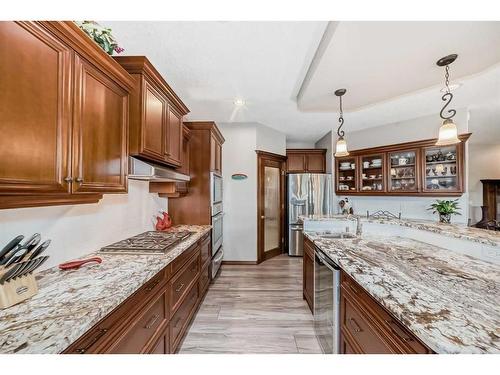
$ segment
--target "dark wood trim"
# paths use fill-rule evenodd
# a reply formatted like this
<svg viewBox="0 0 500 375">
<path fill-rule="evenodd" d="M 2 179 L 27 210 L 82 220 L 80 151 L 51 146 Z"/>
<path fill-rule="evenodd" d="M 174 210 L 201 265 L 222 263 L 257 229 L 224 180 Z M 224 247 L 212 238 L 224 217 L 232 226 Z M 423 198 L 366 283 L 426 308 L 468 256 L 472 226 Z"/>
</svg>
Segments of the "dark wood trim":
<svg viewBox="0 0 500 375">
<path fill-rule="evenodd" d="M 259 263 L 256 261 L 229 261 L 223 260 L 222 263 L 222 265 L 256 265 Z"/>
<path fill-rule="evenodd" d="M 257 263 L 260 263 L 274 256 L 281 254 L 284 250 L 284 236 L 285 214 L 285 207 L 284 203 L 285 195 L 285 184 L 286 156 L 276 154 L 260 150 L 256 150 L 257 158 L 257 241 Z M 264 251 L 264 204 L 264 168 L 266 164 L 279 168 L 280 172 L 280 235 L 281 241 L 279 247 L 267 252 Z"/>
<path fill-rule="evenodd" d="M 335 191 L 337 195 L 352 196 L 350 195 L 367 196 L 421 196 L 436 197 L 445 196 L 450 197 L 457 196 L 462 196 L 466 191 L 464 174 L 466 169 L 465 162 L 465 144 L 471 135 L 471 133 L 460 134 L 458 138 L 462 141 L 457 147 L 457 183 L 458 189 L 450 191 L 437 191 L 425 189 L 425 156 L 424 152 L 426 148 L 435 147 L 436 139 L 430 139 L 368 148 L 349 151 L 351 155 L 344 157 L 334 158 L 335 174 Z M 415 180 L 417 185 L 417 191 L 390 191 L 390 160 L 387 153 L 415 150 L 416 152 Z M 361 176 L 361 161 L 363 156 L 371 155 L 373 154 L 384 154 L 386 159 L 384 165 L 385 171 L 385 175 L 384 179 L 385 189 L 381 191 L 362 191 Z M 338 190 L 339 180 L 339 161 L 354 159 L 356 164 L 355 179 L 355 184 L 356 190 Z"/>
<path fill-rule="evenodd" d="M 222 144 L 225 142 L 225 139 L 220 131 L 217 126 L 215 122 L 211 121 L 184 121 L 183 123 L 191 130 L 210 130 L 212 134 L 216 137 L 218 141 Z"/>
<path fill-rule="evenodd" d="M 296 153 L 300 154 L 307 153 L 316 153 L 321 154 L 326 153 L 327 149 L 317 148 L 292 148 L 294 149 L 287 148 L 286 151 L 286 153 Z"/>
<path fill-rule="evenodd" d="M 0 209 L 24 208 L 29 207 L 64 205 L 84 204 L 97 203 L 104 196 L 101 194 L 66 194 L 54 195 L 46 194 L 48 195 L 26 196 L 19 195 L 13 196 L 0 196 Z"/>
</svg>

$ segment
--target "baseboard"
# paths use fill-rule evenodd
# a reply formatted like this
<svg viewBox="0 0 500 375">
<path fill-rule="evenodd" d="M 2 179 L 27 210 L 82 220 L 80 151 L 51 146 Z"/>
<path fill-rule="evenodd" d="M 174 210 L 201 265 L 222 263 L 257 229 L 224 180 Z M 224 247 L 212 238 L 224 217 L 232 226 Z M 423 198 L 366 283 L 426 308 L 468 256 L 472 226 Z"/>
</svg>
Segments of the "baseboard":
<svg viewBox="0 0 500 375">
<path fill-rule="evenodd" d="M 223 260 L 222 263 L 222 265 L 256 265 L 259 263 L 256 261 L 235 261 Z"/>
</svg>

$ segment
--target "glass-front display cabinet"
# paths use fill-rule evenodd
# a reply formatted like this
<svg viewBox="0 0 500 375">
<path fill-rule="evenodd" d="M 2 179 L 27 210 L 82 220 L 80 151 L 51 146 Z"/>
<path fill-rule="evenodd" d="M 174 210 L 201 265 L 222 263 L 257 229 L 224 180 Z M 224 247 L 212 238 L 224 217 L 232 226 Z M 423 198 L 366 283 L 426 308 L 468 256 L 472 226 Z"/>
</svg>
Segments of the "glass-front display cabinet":
<svg viewBox="0 0 500 375">
<path fill-rule="evenodd" d="M 460 191 L 460 176 L 458 167 L 459 159 L 459 151 L 457 145 L 452 145 L 448 146 L 442 146 L 426 147 L 424 156 L 425 174 L 424 191 L 431 192 L 453 192 Z"/>
<path fill-rule="evenodd" d="M 412 150 L 406 150 L 391 152 L 388 153 L 389 161 L 389 191 L 394 192 L 417 192 L 419 187 L 418 180 L 418 152 L 417 148 Z"/>
<path fill-rule="evenodd" d="M 357 157 L 345 157 L 341 158 L 336 158 L 336 167 L 337 175 L 336 179 L 337 183 L 336 186 L 336 190 L 340 192 L 354 192 L 358 191 L 358 180 L 356 170 L 357 172 Z"/>
<path fill-rule="evenodd" d="M 368 192 L 381 192 L 385 191 L 385 154 L 381 153 L 376 154 L 361 156 L 360 160 L 361 176 L 361 191 Z"/>
<path fill-rule="evenodd" d="M 421 140 L 417 141 L 349 151 L 351 155 L 335 159 L 335 167 L 336 195 L 349 195 L 378 196 L 382 195 L 425 196 L 446 197 L 459 196 L 465 192 L 465 181 L 464 174 L 466 161 L 464 157 L 465 144 L 471 134 L 459 135 L 460 143 L 446 146 L 436 146 L 436 139 Z"/>
</svg>

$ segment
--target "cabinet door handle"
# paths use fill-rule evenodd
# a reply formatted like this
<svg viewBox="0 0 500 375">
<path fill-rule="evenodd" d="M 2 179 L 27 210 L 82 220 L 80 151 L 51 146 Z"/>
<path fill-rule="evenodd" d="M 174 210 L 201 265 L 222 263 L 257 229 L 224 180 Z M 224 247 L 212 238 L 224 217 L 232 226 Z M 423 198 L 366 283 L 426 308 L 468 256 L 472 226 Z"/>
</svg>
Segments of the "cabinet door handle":
<svg viewBox="0 0 500 375">
<path fill-rule="evenodd" d="M 146 329 L 151 329 L 156 322 L 158 320 L 159 316 L 158 314 L 155 314 L 148 322 L 145 326 Z"/>
<path fill-rule="evenodd" d="M 181 283 L 175 290 L 176 292 L 180 292 L 183 288 L 185 284 L 183 283 Z"/>
<path fill-rule="evenodd" d="M 352 327 L 353 328 L 355 332 L 362 332 L 362 330 L 357 323 L 355 319 L 351 317 L 350 319 L 349 317 L 349 322 Z"/>
<path fill-rule="evenodd" d="M 73 178 L 69 176 L 65 178 L 64 177 L 64 181 L 67 183 L 71 183 L 73 182 Z"/>
<path fill-rule="evenodd" d="M 147 287 L 145 288 L 146 292 L 150 292 L 151 291 L 158 285 L 160 281 L 158 279 L 157 281 L 153 282 Z"/>
<path fill-rule="evenodd" d="M 84 182 L 82 181 L 84 181 L 82 177 L 77 177 L 75 180 L 76 182 L 80 184 Z"/>
<path fill-rule="evenodd" d="M 99 329 L 97 333 L 91 341 L 83 348 L 78 348 L 74 351 L 79 354 L 83 354 L 87 352 L 87 350 L 91 347 L 103 336 L 107 333 L 108 329 L 102 328 L 103 329 Z"/>
<path fill-rule="evenodd" d="M 394 321 L 386 319 L 385 321 L 389 326 L 391 330 L 392 333 L 394 334 L 403 341 L 405 342 L 409 342 L 413 341 L 413 338 L 405 334 L 401 329 Z"/>
</svg>

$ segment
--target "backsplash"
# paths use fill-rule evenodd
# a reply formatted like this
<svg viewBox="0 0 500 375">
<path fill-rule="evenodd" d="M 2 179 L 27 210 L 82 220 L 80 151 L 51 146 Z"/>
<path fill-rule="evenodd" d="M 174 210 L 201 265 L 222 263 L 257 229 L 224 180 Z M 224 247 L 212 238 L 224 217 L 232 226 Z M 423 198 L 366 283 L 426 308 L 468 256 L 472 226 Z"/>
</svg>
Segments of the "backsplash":
<svg viewBox="0 0 500 375">
<path fill-rule="evenodd" d="M 0 248 L 19 233 L 28 236 L 36 232 L 41 234 L 43 240 L 51 239 L 52 243 L 44 254 L 51 256 L 41 269 L 47 269 L 65 261 L 71 260 L 97 250 L 103 246 L 145 231 L 152 229 L 151 217 L 159 210 L 165 210 L 168 205 L 168 199 L 159 197 L 155 194 L 149 193 L 148 182 L 129 180 L 128 194 L 108 194 L 97 204 L 28 208 L 0 210 Z"/>
</svg>

